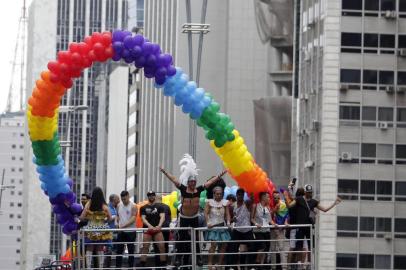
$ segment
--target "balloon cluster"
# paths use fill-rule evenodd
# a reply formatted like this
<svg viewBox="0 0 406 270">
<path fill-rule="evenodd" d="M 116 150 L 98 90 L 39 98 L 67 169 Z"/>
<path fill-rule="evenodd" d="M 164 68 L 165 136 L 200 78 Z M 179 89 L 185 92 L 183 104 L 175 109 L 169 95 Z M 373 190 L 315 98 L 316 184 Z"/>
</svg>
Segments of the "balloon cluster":
<svg viewBox="0 0 406 270">
<path fill-rule="evenodd" d="M 50 61 L 47 66 L 48 70 L 42 72 L 40 79 L 36 81 L 32 94 L 28 101 L 27 117 L 30 137 L 34 154 L 34 162 L 38 167 L 42 188 L 49 197 L 58 221 L 63 227 L 63 233 L 70 234 L 76 230 L 75 216 L 81 212 L 81 206 L 75 203 L 76 199 L 71 189 L 72 181 L 65 173 L 63 161 L 60 155 L 60 146 L 58 138 L 58 108 L 62 97 L 68 88 L 72 87 L 74 78 L 80 77 L 83 69 L 90 67 L 94 62 L 102 62 L 112 59 L 116 61 L 124 60 L 128 64 L 132 63 L 138 68 L 143 68 L 145 77 L 155 79 L 155 87 L 163 89 L 163 95 L 172 97 L 176 106 L 182 106 L 182 111 L 190 116 L 201 127 L 206 131 L 206 138 L 211 141 L 211 145 L 222 160 L 225 166 L 236 181 L 249 193 L 257 193 L 263 191 L 273 192 L 274 187 L 264 171 L 257 165 L 228 115 L 221 113 L 219 104 L 213 100 L 212 96 L 203 89 L 198 87 L 180 68 L 174 66 L 172 56 L 162 52 L 159 45 L 151 42 L 140 34 L 134 35 L 128 31 L 117 30 L 112 33 L 108 32 L 96 32 L 85 38 L 83 42 L 74 42 L 69 44 L 68 50 L 57 52 L 57 61 Z M 173 208 L 178 200 L 179 195 L 172 194 L 164 201 Z M 200 202 L 205 202 L 203 196 Z"/>
</svg>

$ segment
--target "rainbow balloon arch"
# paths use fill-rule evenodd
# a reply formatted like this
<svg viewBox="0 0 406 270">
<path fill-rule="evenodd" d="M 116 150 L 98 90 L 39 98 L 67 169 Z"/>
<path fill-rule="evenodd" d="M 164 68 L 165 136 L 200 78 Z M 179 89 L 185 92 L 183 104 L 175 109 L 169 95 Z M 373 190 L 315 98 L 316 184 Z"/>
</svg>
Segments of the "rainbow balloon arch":
<svg viewBox="0 0 406 270">
<path fill-rule="evenodd" d="M 228 115 L 220 112 L 220 106 L 204 88 L 199 88 L 194 81 L 190 81 L 187 75 L 179 68 L 174 66 L 172 56 L 162 52 L 159 45 L 151 42 L 140 34 L 134 35 L 128 31 L 116 30 L 112 32 L 95 33 L 85 38 L 83 42 L 69 44 L 68 51 L 58 51 L 56 61 L 50 61 L 47 66 L 48 70 L 43 71 L 32 92 L 32 96 L 28 100 L 27 113 L 29 132 L 34 156 L 33 161 L 37 166 L 42 189 L 49 198 L 58 222 L 62 227 L 63 233 L 70 234 L 79 228 L 74 218 L 82 211 L 81 205 L 76 202 L 76 197 L 72 190 L 73 182 L 66 173 L 58 139 L 58 110 L 61 99 L 67 90 L 73 86 L 73 79 L 80 77 L 83 70 L 92 66 L 93 62 L 105 62 L 110 59 L 117 61 L 123 60 L 129 64 L 133 64 L 138 68 L 143 68 L 145 77 L 155 79 L 155 87 L 161 89 L 164 95 L 174 98 L 174 105 L 182 107 L 182 111 L 196 121 L 198 125 L 204 129 L 211 146 L 221 159 L 224 165 L 240 187 L 244 188 L 248 193 L 273 192 L 274 186 L 265 173 L 255 162 L 246 145 Z"/>
</svg>

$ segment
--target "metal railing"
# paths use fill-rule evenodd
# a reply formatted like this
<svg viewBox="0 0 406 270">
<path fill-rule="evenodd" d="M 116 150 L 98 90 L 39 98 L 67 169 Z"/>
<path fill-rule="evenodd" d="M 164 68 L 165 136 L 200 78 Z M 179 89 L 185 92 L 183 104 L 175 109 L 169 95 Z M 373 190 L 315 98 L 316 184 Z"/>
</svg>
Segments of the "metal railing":
<svg viewBox="0 0 406 270">
<path fill-rule="evenodd" d="M 80 230 L 75 241 L 72 242 L 74 251 L 72 265 L 72 269 L 150 269 L 234 269 L 254 269 L 266 267 L 270 269 L 314 269 L 314 228 L 310 225 L 285 225 L 281 226 L 267 226 L 261 227 L 270 238 L 261 239 L 255 238 L 259 228 L 255 226 L 241 227 L 215 227 L 210 229 L 206 227 L 192 228 L 162 228 L 166 235 L 163 241 L 144 242 L 144 235 L 149 229 L 138 228 L 101 230 Z M 303 249 L 294 248 L 293 240 L 287 237 L 290 230 L 305 230 L 310 232 L 310 239 L 295 239 L 296 243 L 303 241 Z M 88 233 L 102 233 L 111 232 L 116 236 L 112 242 L 90 242 L 85 238 Z M 213 242 L 207 240 L 208 231 L 225 230 L 231 235 L 231 240 Z M 250 229 L 254 231 L 251 238 L 236 240 L 235 232 L 242 229 Z M 165 246 L 165 251 L 161 253 L 156 246 L 162 242 Z M 132 235 L 135 240 L 125 241 L 123 235 Z M 142 248 L 143 244 L 150 244 L 147 252 L 143 253 Z M 160 265 L 160 255 L 164 255 L 167 259 Z M 102 247 L 102 252 L 89 252 L 96 248 Z M 216 264 L 211 260 L 215 257 L 220 257 Z M 120 254 L 123 249 L 123 245 L 127 246 L 127 251 Z M 209 248 L 214 244 L 218 244 L 217 249 Z M 263 244 L 265 245 L 265 249 L 259 249 Z M 142 257 L 146 264 L 140 263 Z M 209 257 L 212 264 L 208 265 Z M 246 248 L 242 249 L 245 244 Z"/>
</svg>

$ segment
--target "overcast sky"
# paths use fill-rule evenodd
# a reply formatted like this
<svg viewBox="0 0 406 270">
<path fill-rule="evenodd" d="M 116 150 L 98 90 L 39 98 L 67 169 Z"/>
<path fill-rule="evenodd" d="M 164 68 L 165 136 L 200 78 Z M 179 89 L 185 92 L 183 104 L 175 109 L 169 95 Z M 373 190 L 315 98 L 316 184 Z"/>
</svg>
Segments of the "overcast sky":
<svg viewBox="0 0 406 270">
<path fill-rule="evenodd" d="M 0 112 L 5 111 L 10 84 L 11 76 L 12 64 L 18 29 L 18 23 L 22 12 L 23 0 L 12 0 L 8 1 L 0 1 L 0 25 L 2 25 L 0 44 Z M 14 108 L 17 108 L 19 97 L 19 91 L 20 87 L 19 82 L 20 77 L 19 66 L 16 66 L 16 76 L 14 82 L 15 93 L 16 93 L 14 100 Z M 26 0 L 27 9 L 31 0 Z M 16 63 L 20 64 L 20 59 L 18 59 Z"/>
</svg>

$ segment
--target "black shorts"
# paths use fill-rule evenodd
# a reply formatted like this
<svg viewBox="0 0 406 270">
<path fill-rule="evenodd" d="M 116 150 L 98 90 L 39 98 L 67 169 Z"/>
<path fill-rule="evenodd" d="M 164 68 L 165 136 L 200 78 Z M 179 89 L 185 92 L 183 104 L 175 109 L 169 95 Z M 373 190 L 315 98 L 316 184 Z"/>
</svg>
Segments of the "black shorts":
<svg viewBox="0 0 406 270">
<path fill-rule="evenodd" d="M 268 251 L 270 247 L 270 232 L 254 232 L 254 237 L 258 242 L 255 242 L 256 250 L 259 251 L 261 250 Z M 265 240 L 263 241 L 258 241 L 259 240 Z"/>
<path fill-rule="evenodd" d="M 232 233 L 232 240 L 235 241 L 235 244 L 241 245 L 248 245 L 251 243 L 246 241 L 251 241 L 254 239 L 253 232 L 251 231 L 245 232 L 241 232 L 237 230 L 233 230 Z"/>
<path fill-rule="evenodd" d="M 295 250 L 302 250 L 304 241 L 308 241 L 307 242 L 307 245 L 309 249 L 312 249 L 314 247 L 311 247 L 310 243 L 311 231 L 309 227 L 301 227 L 297 229 L 296 234 L 296 245 Z M 314 237 L 313 239 L 313 244 L 314 242 Z M 302 239 L 303 240 L 300 240 L 298 239 Z"/>
</svg>

